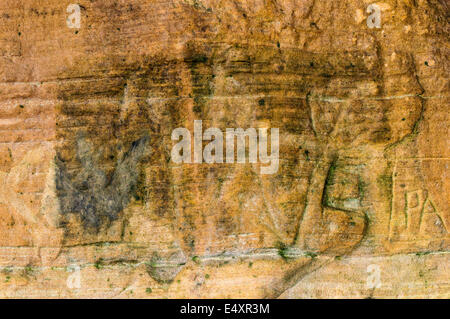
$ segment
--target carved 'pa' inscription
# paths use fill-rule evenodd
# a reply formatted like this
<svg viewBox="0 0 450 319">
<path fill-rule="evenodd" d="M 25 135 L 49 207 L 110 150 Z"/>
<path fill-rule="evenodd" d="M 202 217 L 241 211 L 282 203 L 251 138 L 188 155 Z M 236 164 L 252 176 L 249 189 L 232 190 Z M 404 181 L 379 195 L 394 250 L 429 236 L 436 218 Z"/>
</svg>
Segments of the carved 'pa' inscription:
<svg viewBox="0 0 450 319">
<path fill-rule="evenodd" d="M 448 240 L 449 236 L 449 221 L 445 209 L 439 205 L 438 196 L 441 194 L 433 192 L 427 188 L 421 177 L 420 170 L 421 165 L 419 161 L 404 161 L 397 164 L 393 174 L 393 183 L 392 206 L 391 216 L 389 224 L 389 238 L 391 242 L 402 242 L 406 243 L 415 241 L 417 246 L 419 242 L 423 243 L 424 248 L 431 244 L 442 245 L 442 240 Z"/>
<path fill-rule="evenodd" d="M 405 192 L 405 203 L 404 207 L 405 215 L 406 232 L 413 234 L 418 234 L 427 235 L 427 224 L 433 224 L 446 231 L 444 220 L 437 209 L 435 204 L 432 199 L 427 190 L 417 190 L 409 192 Z"/>
<path fill-rule="evenodd" d="M 413 238 L 436 238 L 448 234 L 448 226 L 442 212 L 439 211 L 437 206 L 429 193 L 426 189 L 418 189 L 420 190 L 405 191 L 398 200 L 404 208 L 400 211 L 396 211 L 393 215 L 391 222 L 390 239 L 409 240 Z"/>
</svg>

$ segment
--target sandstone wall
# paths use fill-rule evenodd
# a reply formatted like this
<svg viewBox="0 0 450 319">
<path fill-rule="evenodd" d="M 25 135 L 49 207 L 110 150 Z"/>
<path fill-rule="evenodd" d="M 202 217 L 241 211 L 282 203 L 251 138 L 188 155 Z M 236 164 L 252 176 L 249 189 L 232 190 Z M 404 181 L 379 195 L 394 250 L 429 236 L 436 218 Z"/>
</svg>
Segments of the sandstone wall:
<svg viewBox="0 0 450 319">
<path fill-rule="evenodd" d="M 0 297 L 80 297 L 161 298 L 252 297 L 311 298 L 333 297 L 450 298 L 449 250 L 450 230 L 448 162 L 449 156 L 449 5 L 445 0 L 389 0 L 375 3 L 381 10 L 381 28 L 369 28 L 366 9 L 373 1 L 263 0 L 110 0 L 0 0 Z M 203 128 L 280 128 L 280 164 L 276 174 L 261 175 L 260 164 L 176 164 L 171 158 L 171 131 L 180 126 L 193 131 L 194 120 L 203 120 Z M 73 2 L 81 7 L 81 27 L 69 28 L 67 7 Z"/>
</svg>

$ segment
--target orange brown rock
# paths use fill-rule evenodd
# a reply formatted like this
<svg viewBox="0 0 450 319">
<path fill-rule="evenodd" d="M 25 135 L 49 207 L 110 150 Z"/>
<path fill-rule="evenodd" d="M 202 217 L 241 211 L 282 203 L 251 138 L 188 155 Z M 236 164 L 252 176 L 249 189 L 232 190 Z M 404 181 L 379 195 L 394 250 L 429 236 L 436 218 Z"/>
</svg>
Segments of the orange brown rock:
<svg viewBox="0 0 450 319">
<path fill-rule="evenodd" d="M 449 262 L 450 226 L 448 167 L 449 43 L 449 6 L 445 0 L 389 0 L 374 3 L 381 9 L 381 28 L 367 27 L 369 1 L 263 0 L 120 0 L 76 0 L 81 10 L 81 28 L 67 27 L 69 1 L 1 0 L 0 13 L 0 298 L 75 298 L 98 297 L 115 298 L 343 298 L 450 298 Z M 193 131 L 194 120 L 203 120 L 204 127 L 231 128 L 280 128 L 280 165 L 275 175 L 261 175 L 258 164 L 178 164 L 171 161 L 172 131 L 181 126 Z M 81 282 L 78 288 L 67 283 L 78 270 Z M 373 286 L 374 270 L 380 282 Z"/>
</svg>

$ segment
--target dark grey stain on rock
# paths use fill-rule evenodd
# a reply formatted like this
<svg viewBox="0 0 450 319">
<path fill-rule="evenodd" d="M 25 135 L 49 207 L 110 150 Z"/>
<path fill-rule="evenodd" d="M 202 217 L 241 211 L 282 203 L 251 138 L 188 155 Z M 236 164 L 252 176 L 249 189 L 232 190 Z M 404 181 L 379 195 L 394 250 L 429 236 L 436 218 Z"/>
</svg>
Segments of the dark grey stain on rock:
<svg viewBox="0 0 450 319">
<path fill-rule="evenodd" d="M 98 231 L 103 224 L 117 219 L 118 215 L 129 203 L 137 185 L 139 175 L 137 167 L 146 150 L 149 138 L 143 137 L 133 142 L 130 148 L 116 164 L 112 174 L 106 174 L 104 170 L 100 168 L 95 156 L 97 151 L 92 144 L 83 137 L 79 137 L 77 141 L 77 157 L 81 164 L 81 169 L 75 174 L 70 174 L 64 162 L 56 155 L 56 189 L 59 200 L 61 214 L 79 214 L 84 227 L 88 230 L 94 230 Z"/>
</svg>

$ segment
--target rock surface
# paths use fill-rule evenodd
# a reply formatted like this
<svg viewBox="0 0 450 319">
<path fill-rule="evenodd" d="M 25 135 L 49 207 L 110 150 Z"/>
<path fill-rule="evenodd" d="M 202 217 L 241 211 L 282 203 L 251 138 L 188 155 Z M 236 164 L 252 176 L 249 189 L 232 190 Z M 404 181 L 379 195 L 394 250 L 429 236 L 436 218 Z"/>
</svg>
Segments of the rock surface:
<svg viewBox="0 0 450 319">
<path fill-rule="evenodd" d="M 375 3 L 381 14 L 381 27 L 369 28 L 367 8 L 373 1 L 261 0 L 116 0 L 78 0 L 81 24 L 73 29 L 68 0 L 1 0 L 0 11 L 0 297 L 241 298 L 324 298 L 337 297 L 364 298 L 450 298 L 450 224 L 448 167 L 449 155 L 449 4 L 444 0 L 389 0 Z M 273 175 L 261 175 L 260 164 L 177 164 L 171 159 L 172 131 L 181 126 L 193 132 L 194 120 L 203 120 L 203 128 L 279 128 L 279 170 Z"/>
</svg>

